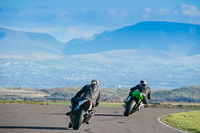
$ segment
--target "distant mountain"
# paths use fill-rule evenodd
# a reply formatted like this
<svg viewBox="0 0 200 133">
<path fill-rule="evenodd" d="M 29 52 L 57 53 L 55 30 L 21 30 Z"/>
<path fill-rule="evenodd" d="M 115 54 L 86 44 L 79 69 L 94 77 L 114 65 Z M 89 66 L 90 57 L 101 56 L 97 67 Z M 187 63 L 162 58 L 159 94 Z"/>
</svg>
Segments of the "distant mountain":
<svg viewBox="0 0 200 133">
<path fill-rule="evenodd" d="M 176 53 L 172 56 L 180 55 L 187 56 L 192 56 L 200 54 L 200 25 L 166 22 L 142 22 L 134 25 L 111 31 L 106 31 L 99 34 L 95 34 L 92 38 L 88 39 L 74 39 L 66 43 L 61 42 L 57 40 L 52 36 L 48 34 L 40 33 L 26 32 L 11 30 L 3 28 L 0 28 L 0 58 L 12 58 L 19 59 L 23 58 L 30 59 L 28 58 L 37 59 L 55 59 L 62 58 L 63 55 L 75 55 L 90 54 L 99 53 L 116 50 L 124 57 L 125 50 L 133 50 L 137 53 L 141 53 L 143 55 L 148 55 L 149 53 L 144 52 L 154 52 L 154 56 L 159 57 L 158 54 L 167 57 L 173 55 L 170 53 Z M 119 53 L 115 52 L 117 55 Z"/>
<path fill-rule="evenodd" d="M 65 55 L 88 54 L 114 50 L 139 49 L 141 50 L 145 49 L 150 50 L 158 50 L 166 52 L 170 52 L 190 56 L 200 54 L 200 25 L 186 24 L 182 23 L 164 22 L 142 22 L 134 25 L 111 31 L 106 31 L 102 33 L 94 35 L 93 37 L 87 40 L 85 39 L 74 39 L 68 42 L 63 52 Z"/>
<path fill-rule="evenodd" d="M 36 57 L 40 56 L 44 58 L 44 56 L 58 56 L 62 55 L 62 51 L 64 48 L 66 44 L 67 43 L 60 42 L 57 40 L 52 36 L 48 34 L 40 33 L 26 32 L 11 30 L 3 28 L 0 28 L 0 50 L 1 58 L 5 57 L 6 58 L 14 58 L 13 56 L 15 56 L 15 58 L 20 58 L 29 56 Z"/>
</svg>

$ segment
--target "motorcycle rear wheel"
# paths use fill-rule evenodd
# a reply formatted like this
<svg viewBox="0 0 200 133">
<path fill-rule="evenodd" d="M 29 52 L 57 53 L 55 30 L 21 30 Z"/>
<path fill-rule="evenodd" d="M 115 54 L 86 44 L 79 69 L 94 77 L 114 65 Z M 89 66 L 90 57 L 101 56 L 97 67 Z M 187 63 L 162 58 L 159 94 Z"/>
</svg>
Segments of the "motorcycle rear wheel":
<svg viewBox="0 0 200 133">
<path fill-rule="evenodd" d="M 124 116 L 129 116 L 131 114 L 132 110 L 136 103 L 136 101 L 134 100 L 130 100 L 126 107 L 124 112 Z"/>
<path fill-rule="evenodd" d="M 84 116 L 84 110 L 80 110 L 77 117 L 76 118 L 75 122 L 74 120 L 73 128 L 74 130 L 78 130 L 80 127 L 83 121 L 84 117 L 83 114 Z"/>
</svg>

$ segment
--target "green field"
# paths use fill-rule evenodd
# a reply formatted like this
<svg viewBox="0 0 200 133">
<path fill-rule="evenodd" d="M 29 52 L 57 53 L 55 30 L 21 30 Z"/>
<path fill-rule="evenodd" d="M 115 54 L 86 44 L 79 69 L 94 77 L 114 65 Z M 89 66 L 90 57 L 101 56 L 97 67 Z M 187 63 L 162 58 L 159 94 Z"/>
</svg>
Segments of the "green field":
<svg viewBox="0 0 200 133">
<path fill-rule="evenodd" d="M 200 133 L 200 111 L 192 111 L 188 112 L 183 112 L 179 113 L 171 114 L 163 118 L 162 121 L 169 125 L 178 129 L 186 131 L 190 133 Z"/>
</svg>

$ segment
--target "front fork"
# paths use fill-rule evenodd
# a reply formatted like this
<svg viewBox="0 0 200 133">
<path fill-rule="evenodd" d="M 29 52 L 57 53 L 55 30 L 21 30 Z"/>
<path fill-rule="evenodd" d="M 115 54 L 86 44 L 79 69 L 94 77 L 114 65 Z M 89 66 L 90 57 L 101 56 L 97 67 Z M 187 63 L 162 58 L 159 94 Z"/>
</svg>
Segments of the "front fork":
<svg viewBox="0 0 200 133">
<path fill-rule="evenodd" d="M 124 100 L 125 104 L 124 107 L 126 107 L 126 106 L 129 102 L 131 98 L 131 96 L 128 96 L 127 99 Z"/>
<path fill-rule="evenodd" d="M 136 104 L 136 105 L 133 109 L 133 113 L 140 110 L 141 106 L 141 102 L 143 101 L 139 100 Z"/>
</svg>

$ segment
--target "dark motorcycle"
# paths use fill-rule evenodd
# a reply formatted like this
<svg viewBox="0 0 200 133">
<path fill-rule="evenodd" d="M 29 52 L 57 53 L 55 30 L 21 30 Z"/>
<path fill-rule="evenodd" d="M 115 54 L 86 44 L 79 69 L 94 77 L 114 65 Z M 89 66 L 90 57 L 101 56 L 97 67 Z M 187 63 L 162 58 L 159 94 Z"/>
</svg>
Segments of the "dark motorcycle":
<svg viewBox="0 0 200 133">
<path fill-rule="evenodd" d="M 93 105 L 91 100 L 87 99 L 86 99 L 79 101 L 75 108 L 73 113 L 70 116 L 70 121 L 68 126 L 69 128 L 73 128 L 74 130 L 78 130 L 83 123 L 89 124 L 89 120 L 91 119 L 95 112 L 93 109 Z"/>
<path fill-rule="evenodd" d="M 140 110 L 141 107 L 144 107 L 143 101 L 142 103 L 143 98 L 142 94 L 138 91 L 133 91 L 131 96 L 128 97 L 128 101 L 125 105 L 124 108 L 125 106 L 124 116 L 129 116 L 131 114 L 135 113 L 135 112 Z"/>
</svg>

